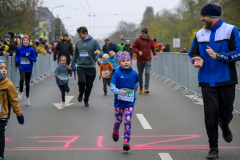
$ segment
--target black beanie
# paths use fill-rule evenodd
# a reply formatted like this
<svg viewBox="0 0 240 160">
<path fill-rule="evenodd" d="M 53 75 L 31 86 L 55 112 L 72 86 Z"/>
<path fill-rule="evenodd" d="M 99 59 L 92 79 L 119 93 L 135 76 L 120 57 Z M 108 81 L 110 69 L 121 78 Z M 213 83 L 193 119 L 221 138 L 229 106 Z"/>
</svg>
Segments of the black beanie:
<svg viewBox="0 0 240 160">
<path fill-rule="evenodd" d="M 12 32 L 11 32 L 7 33 L 7 34 L 11 35 L 11 39 L 15 38 L 14 37 L 14 33 Z"/>
<path fill-rule="evenodd" d="M 68 34 L 64 34 L 63 37 L 66 37 L 64 36 L 68 37 Z"/>
<path fill-rule="evenodd" d="M 201 11 L 201 15 L 205 16 L 216 17 L 220 17 L 221 15 L 221 8 L 218 6 L 214 4 L 208 4 L 204 6 Z"/>
</svg>

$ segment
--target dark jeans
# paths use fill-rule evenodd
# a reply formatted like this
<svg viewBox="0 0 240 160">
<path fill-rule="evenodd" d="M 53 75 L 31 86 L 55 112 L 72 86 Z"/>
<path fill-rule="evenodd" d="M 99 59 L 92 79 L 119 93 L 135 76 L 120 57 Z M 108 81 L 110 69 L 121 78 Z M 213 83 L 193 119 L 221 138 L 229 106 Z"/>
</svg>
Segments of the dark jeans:
<svg viewBox="0 0 240 160">
<path fill-rule="evenodd" d="M 96 69 L 94 68 L 90 68 L 78 67 L 77 69 L 78 79 L 79 91 L 81 98 L 85 92 L 85 96 L 84 101 L 87 102 L 89 101 L 89 97 L 92 89 L 94 80 L 95 80 L 96 74 Z"/>
<path fill-rule="evenodd" d="M 7 127 L 7 120 L 1 119 L 0 119 L 0 157 L 4 157 L 5 142 L 5 131 Z"/>
<path fill-rule="evenodd" d="M 218 148 L 218 125 L 220 125 L 220 127 L 224 128 L 228 127 L 228 126 L 231 121 L 233 117 L 233 105 L 235 97 L 235 85 L 227 85 L 229 86 L 217 87 L 202 87 L 202 93 L 204 105 L 205 123 L 208 136 L 209 140 L 209 147 L 212 148 Z"/>
<path fill-rule="evenodd" d="M 110 86 L 111 80 L 111 78 L 103 78 L 103 89 L 104 93 L 107 93 L 107 86 Z"/>
<path fill-rule="evenodd" d="M 65 102 L 65 92 L 69 92 L 70 90 L 68 84 L 68 83 L 64 85 L 58 85 L 61 92 L 62 102 Z"/>
<path fill-rule="evenodd" d="M 20 78 L 19 91 L 19 92 L 23 92 L 23 87 L 24 81 L 25 79 L 26 91 L 26 97 L 29 97 L 30 89 L 30 83 L 32 72 L 26 72 L 22 69 L 19 69 Z"/>
<path fill-rule="evenodd" d="M 145 86 L 144 86 L 147 90 L 149 87 L 150 77 L 151 61 L 147 61 L 149 62 L 137 62 L 138 73 L 139 81 L 139 85 L 141 89 L 143 86 L 143 74 L 145 68 Z"/>
</svg>

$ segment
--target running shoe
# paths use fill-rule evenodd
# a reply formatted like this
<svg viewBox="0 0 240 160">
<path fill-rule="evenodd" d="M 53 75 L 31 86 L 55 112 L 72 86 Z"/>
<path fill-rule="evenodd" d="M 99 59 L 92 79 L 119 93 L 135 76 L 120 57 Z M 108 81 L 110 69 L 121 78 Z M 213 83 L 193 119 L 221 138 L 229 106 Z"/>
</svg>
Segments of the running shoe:
<svg viewBox="0 0 240 160">
<path fill-rule="evenodd" d="M 149 90 L 145 88 L 144 91 L 145 93 L 149 93 Z"/>
<path fill-rule="evenodd" d="M 66 106 L 64 101 L 63 103 L 62 101 L 62 107 L 65 107 Z"/>
<path fill-rule="evenodd" d="M 116 131 L 115 133 L 113 128 L 113 130 L 113 136 L 112 134 L 113 138 L 113 141 L 117 142 L 119 139 L 119 130 L 116 134 Z"/>
<path fill-rule="evenodd" d="M 25 105 L 28 106 L 30 105 L 30 99 L 26 97 L 25 101 Z"/>
<path fill-rule="evenodd" d="M 23 92 L 19 92 L 18 95 L 18 100 L 21 101 L 22 100 Z"/>
<path fill-rule="evenodd" d="M 78 100 L 80 102 L 82 102 L 82 97 L 79 93 Z"/>
<path fill-rule="evenodd" d="M 104 92 L 104 96 L 107 96 L 107 92 Z"/>
<path fill-rule="evenodd" d="M 217 148 L 214 148 L 210 149 L 210 150 L 207 156 L 206 155 L 206 159 L 214 159 L 212 160 L 217 159 L 218 159 L 218 154 L 219 152 Z"/>
<path fill-rule="evenodd" d="M 86 101 L 84 101 L 85 107 L 89 107 L 89 103 Z"/>
<path fill-rule="evenodd" d="M 231 131 L 229 127 L 225 127 L 227 128 L 221 128 L 222 130 L 222 135 L 224 140 L 229 143 L 232 142 L 233 136 Z"/>
<path fill-rule="evenodd" d="M 73 77 L 76 79 L 76 76 Z"/>
<path fill-rule="evenodd" d="M 124 141 L 123 146 L 123 150 L 127 151 L 131 149 L 130 148 L 129 142 Z"/>
</svg>

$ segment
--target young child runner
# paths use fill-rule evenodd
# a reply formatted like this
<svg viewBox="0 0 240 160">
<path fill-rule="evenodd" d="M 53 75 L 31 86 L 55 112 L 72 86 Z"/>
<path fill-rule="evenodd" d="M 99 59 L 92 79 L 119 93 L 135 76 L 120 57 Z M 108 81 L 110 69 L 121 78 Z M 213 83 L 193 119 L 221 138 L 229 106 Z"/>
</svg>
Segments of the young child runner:
<svg viewBox="0 0 240 160">
<path fill-rule="evenodd" d="M 29 46 L 30 40 L 29 36 L 25 35 L 24 37 L 23 35 L 22 42 L 23 46 L 19 47 L 17 50 L 15 60 L 15 66 L 18 67 L 20 76 L 19 92 L 18 97 L 19 101 L 23 100 L 22 99 L 23 93 L 23 87 L 24 81 L 25 79 L 26 89 L 26 96 L 25 105 L 29 106 L 30 104 L 29 96 L 30 92 L 30 82 L 32 73 L 33 63 L 34 61 L 35 63 L 37 59 L 36 58 L 35 52 L 33 48 Z"/>
<path fill-rule="evenodd" d="M 55 69 L 54 76 L 55 76 L 57 85 L 58 85 L 61 92 L 62 102 L 62 106 L 65 107 L 65 92 L 69 93 L 70 90 L 68 85 L 69 79 L 68 75 L 70 72 L 68 69 L 68 65 L 66 64 L 67 60 L 66 56 L 62 56 L 59 58 L 59 62 L 57 68 Z"/>
<path fill-rule="evenodd" d="M 100 66 L 100 72 L 99 79 L 100 81 L 102 76 L 103 78 L 103 87 L 104 95 L 107 96 L 107 85 L 110 86 L 111 79 L 110 74 L 110 73 L 113 69 L 113 68 L 112 64 L 108 61 L 109 56 L 108 54 L 104 54 L 102 58 L 102 62 Z"/>
<path fill-rule="evenodd" d="M 110 57 L 108 59 L 109 63 L 110 61 L 112 65 L 115 70 L 116 70 L 118 66 L 117 59 L 115 56 L 115 53 L 112 51 L 109 52 Z"/>
<path fill-rule="evenodd" d="M 124 116 L 124 127 L 125 125 L 124 132 L 124 137 L 123 150 L 127 151 L 131 149 L 129 144 L 131 132 L 131 118 L 133 113 L 135 101 L 136 101 L 135 93 L 138 89 L 138 84 L 139 80 L 137 72 L 132 69 L 131 64 L 131 58 L 129 54 L 130 53 L 124 52 L 119 55 L 119 61 L 120 65 L 119 70 L 115 71 L 115 72 L 112 79 L 110 87 L 111 91 L 115 93 L 115 98 L 114 102 L 115 110 L 115 120 L 113 130 L 113 139 L 116 143 L 117 142 L 119 138 L 119 129 L 122 122 L 123 114 Z"/>
<path fill-rule="evenodd" d="M 5 129 L 6 131 L 8 121 L 10 117 L 11 106 L 13 108 L 13 112 L 16 114 L 18 122 L 23 125 L 24 123 L 24 116 L 22 115 L 22 111 L 20 107 L 19 106 L 18 96 L 15 88 L 12 82 L 6 77 L 7 75 L 7 64 L 2 60 L 0 60 L 0 95 L 1 93 L 0 100 L 0 145 L 0 160 L 4 160 L 5 139 Z"/>
</svg>

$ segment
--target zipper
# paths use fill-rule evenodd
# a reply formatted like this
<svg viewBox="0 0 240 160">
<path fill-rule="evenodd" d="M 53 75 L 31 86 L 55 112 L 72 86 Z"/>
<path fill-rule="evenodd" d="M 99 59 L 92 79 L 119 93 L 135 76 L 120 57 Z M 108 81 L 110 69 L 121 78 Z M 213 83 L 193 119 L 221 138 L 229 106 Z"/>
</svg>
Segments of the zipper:
<svg viewBox="0 0 240 160">
<path fill-rule="evenodd" d="M 3 96 L 3 105 L 5 112 L 6 110 L 4 103 L 5 103 L 4 94 L 2 94 Z"/>
</svg>

